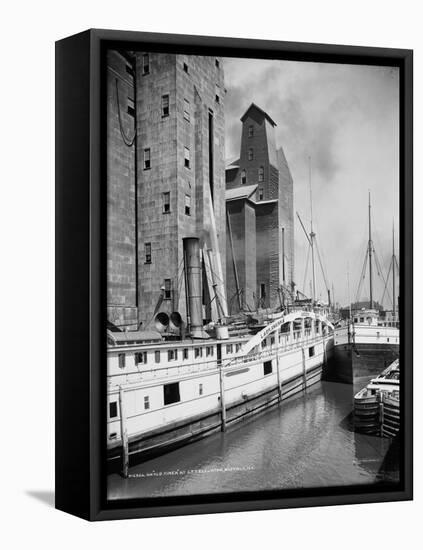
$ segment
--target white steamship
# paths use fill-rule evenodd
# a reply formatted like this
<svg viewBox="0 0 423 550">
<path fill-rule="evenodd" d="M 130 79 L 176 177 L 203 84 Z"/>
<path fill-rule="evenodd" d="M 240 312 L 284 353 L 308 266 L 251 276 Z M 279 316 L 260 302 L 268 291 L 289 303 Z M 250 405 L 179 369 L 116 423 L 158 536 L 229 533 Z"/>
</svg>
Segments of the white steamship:
<svg viewBox="0 0 423 550">
<path fill-rule="evenodd" d="M 108 329 L 107 363 L 108 374 L 107 446 L 110 468 L 121 469 L 127 476 L 128 464 L 162 453 L 220 430 L 224 431 L 237 422 L 258 413 L 320 380 L 323 366 L 333 347 L 333 327 L 323 308 L 289 306 L 283 310 L 263 311 L 237 318 L 223 318 L 216 323 L 203 327 L 201 251 L 198 238 L 185 238 L 184 242 L 185 278 L 188 318 L 185 326 L 179 314 L 168 315 L 163 312 L 156 314 L 155 331 L 114 332 Z"/>
</svg>

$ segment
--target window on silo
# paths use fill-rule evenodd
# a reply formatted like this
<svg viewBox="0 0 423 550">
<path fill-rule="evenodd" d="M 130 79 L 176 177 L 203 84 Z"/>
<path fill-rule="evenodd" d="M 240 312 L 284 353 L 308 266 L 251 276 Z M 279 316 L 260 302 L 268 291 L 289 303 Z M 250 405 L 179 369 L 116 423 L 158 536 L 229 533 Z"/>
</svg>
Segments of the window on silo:
<svg viewBox="0 0 423 550">
<path fill-rule="evenodd" d="M 165 279 L 164 282 L 164 299 L 169 300 L 171 299 L 171 279 Z"/>
<path fill-rule="evenodd" d="M 190 104 L 188 100 L 186 99 L 184 99 L 184 111 L 183 116 L 184 114 L 184 119 L 188 122 L 190 122 Z"/>
<path fill-rule="evenodd" d="M 151 168 L 151 153 L 150 148 L 146 148 L 148 149 L 144 149 L 144 170 L 146 170 Z"/>
<path fill-rule="evenodd" d="M 147 53 L 142 55 L 142 74 L 144 75 L 149 74 L 150 70 L 150 65 L 149 54 Z"/>
<path fill-rule="evenodd" d="M 174 403 L 179 402 L 180 400 L 179 383 L 177 382 L 175 383 L 166 384 L 163 386 L 164 396 L 164 405 L 168 405 Z"/>
<path fill-rule="evenodd" d="M 162 96 L 162 117 L 166 117 L 169 116 L 169 96 L 170 95 L 166 94 Z"/>
<path fill-rule="evenodd" d="M 170 211 L 170 192 L 164 192 L 163 195 L 163 213 L 169 213 Z"/>
<path fill-rule="evenodd" d="M 115 418 L 118 416 L 117 403 L 118 402 L 114 401 L 109 403 L 109 417 L 111 418 Z"/>
<path fill-rule="evenodd" d="M 254 126 L 252 125 L 251 124 L 248 128 L 248 137 L 253 137 L 254 135 Z"/>
<path fill-rule="evenodd" d="M 130 116 L 135 117 L 135 106 L 134 101 L 132 98 L 128 97 L 127 106 L 127 112 Z"/>
<path fill-rule="evenodd" d="M 150 262 L 151 264 L 151 243 L 145 243 L 145 263 L 149 264 Z"/>
<path fill-rule="evenodd" d="M 261 299 L 265 299 L 266 297 L 266 287 L 265 283 L 261 283 L 260 286 L 260 297 Z"/>
<path fill-rule="evenodd" d="M 184 147 L 184 165 L 186 168 L 190 168 L 190 151 L 188 147 Z"/>
<path fill-rule="evenodd" d="M 262 166 L 260 166 L 258 172 L 258 180 L 259 182 L 263 182 L 264 180 L 264 167 Z"/>
<path fill-rule="evenodd" d="M 252 148 L 249 148 L 248 151 L 248 159 L 249 161 L 253 160 L 254 156 L 254 153 Z"/>
<path fill-rule="evenodd" d="M 186 71 L 187 75 L 189 71 L 187 63 L 183 63 L 183 69 L 185 73 Z"/>
<path fill-rule="evenodd" d="M 186 194 L 185 197 L 185 215 L 190 216 L 191 214 L 191 199 L 190 195 Z"/>
<path fill-rule="evenodd" d="M 216 84 L 215 89 L 215 101 L 218 103 L 220 103 L 220 89 L 219 85 Z"/>
<path fill-rule="evenodd" d="M 144 396 L 144 409 L 146 410 L 150 409 L 150 403 L 149 396 Z"/>
<path fill-rule="evenodd" d="M 242 170 L 241 175 L 241 184 L 245 184 L 247 183 L 247 179 L 246 172 L 245 170 Z"/>
<path fill-rule="evenodd" d="M 215 61 L 215 65 L 217 69 L 218 68 L 220 67 L 220 63 L 218 59 L 216 57 Z"/>
</svg>

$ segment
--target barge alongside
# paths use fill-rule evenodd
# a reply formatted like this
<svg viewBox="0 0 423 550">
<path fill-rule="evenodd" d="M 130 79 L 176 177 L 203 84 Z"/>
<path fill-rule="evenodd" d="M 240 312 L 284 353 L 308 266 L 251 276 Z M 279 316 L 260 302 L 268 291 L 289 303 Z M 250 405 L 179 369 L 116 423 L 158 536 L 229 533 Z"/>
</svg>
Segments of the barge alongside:
<svg viewBox="0 0 423 550">
<path fill-rule="evenodd" d="M 400 383 L 400 379 L 399 360 L 396 360 L 376 378 L 372 379 L 370 383 L 356 394 L 354 398 L 354 424 L 355 430 L 366 433 L 377 434 L 387 437 L 393 438 L 398 432 L 400 428 L 400 401 L 399 397 Z"/>
<path fill-rule="evenodd" d="M 355 313 L 351 319 L 344 326 L 336 327 L 334 334 L 334 348 L 331 360 L 336 371 L 333 375 L 337 381 L 354 384 L 360 384 L 367 377 L 376 375 L 398 358 L 400 340 L 399 323 L 395 321 L 390 321 L 380 318 L 378 311 L 371 309 L 367 309 Z"/>
</svg>

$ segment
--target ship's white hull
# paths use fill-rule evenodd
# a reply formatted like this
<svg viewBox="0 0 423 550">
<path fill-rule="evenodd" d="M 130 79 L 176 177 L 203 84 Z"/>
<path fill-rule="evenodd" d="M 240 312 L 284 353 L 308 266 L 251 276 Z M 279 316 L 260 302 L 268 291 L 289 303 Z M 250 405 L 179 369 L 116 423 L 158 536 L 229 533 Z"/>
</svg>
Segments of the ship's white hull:
<svg viewBox="0 0 423 550">
<path fill-rule="evenodd" d="M 322 368 L 331 352 L 333 345 L 333 335 L 310 335 L 302 339 L 280 338 L 279 343 L 261 349 L 259 353 L 238 357 L 219 366 L 215 361 L 194 362 L 189 368 L 178 367 L 147 371 L 138 381 L 109 385 L 109 402 L 120 402 L 124 417 L 119 414 L 108 422 L 108 445 L 109 459 L 117 467 L 121 465 L 122 431 L 126 432 L 130 457 L 139 459 L 161 453 L 219 430 L 223 430 L 237 422 L 258 413 L 308 387 L 321 379 Z M 176 399 L 173 403 L 163 404 L 164 386 L 168 388 L 168 400 Z M 221 345 L 230 345 L 230 340 Z M 148 409 L 144 408 L 148 398 Z"/>
</svg>

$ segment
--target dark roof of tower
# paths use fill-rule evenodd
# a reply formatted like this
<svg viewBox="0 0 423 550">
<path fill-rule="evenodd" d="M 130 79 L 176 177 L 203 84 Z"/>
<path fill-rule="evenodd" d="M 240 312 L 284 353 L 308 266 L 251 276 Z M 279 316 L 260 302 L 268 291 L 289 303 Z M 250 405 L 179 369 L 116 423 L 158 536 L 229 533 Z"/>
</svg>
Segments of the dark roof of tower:
<svg viewBox="0 0 423 550">
<path fill-rule="evenodd" d="M 229 189 L 226 190 L 225 197 L 226 201 L 242 199 L 247 199 L 251 197 L 251 196 L 256 190 L 258 186 L 256 183 L 252 185 L 243 185 L 240 187 Z"/>
<path fill-rule="evenodd" d="M 251 110 L 254 110 L 269 121 L 275 128 L 276 124 L 270 116 L 263 110 L 254 103 L 251 103 L 251 104 L 244 114 L 240 119 L 243 123 L 246 118 L 247 118 L 248 114 Z"/>
</svg>

